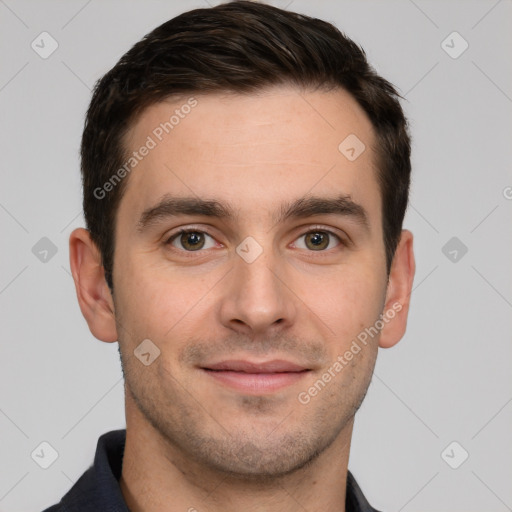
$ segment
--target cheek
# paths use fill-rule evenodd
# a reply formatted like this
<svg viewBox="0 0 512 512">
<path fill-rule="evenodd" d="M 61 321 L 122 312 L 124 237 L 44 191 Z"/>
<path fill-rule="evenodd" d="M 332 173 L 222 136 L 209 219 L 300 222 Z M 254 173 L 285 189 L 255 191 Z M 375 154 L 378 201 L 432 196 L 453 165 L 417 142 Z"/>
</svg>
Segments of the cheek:
<svg viewBox="0 0 512 512">
<path fill-rule="evenodd" d="M 201 309 L 201 300 L 215 284 L 219 278 L 211 274 L 199 276 L 184 272 L 180 270 L 173 271 L 167 262 L 152 263 L 147 255 L 142 255 L 130 261 L 126 261 L 122 272 L 123 276 L 131 276 L 120 283 L 120 290 L 123 297 L 123 317 L 130 323 L 129 327 L 134 334 L 163 341 L 179 330 L 181 334 L 187 323 L 186 319 L 194 317 Z"/>
<path fill-rule="evenodd" d="M 370 268 L 365 270 L 345 268 L 347 269 L 339 269 L 326 279 L 322 288 L 322 292 L 317 295 L 316 306 L 325 322 L 330 328 L 333 336 L 337 344 L 348 343 L 367 327 L 375 323 L 382 311 L 385 295 L 385 283 L 381 275 Z"/>
</svg>

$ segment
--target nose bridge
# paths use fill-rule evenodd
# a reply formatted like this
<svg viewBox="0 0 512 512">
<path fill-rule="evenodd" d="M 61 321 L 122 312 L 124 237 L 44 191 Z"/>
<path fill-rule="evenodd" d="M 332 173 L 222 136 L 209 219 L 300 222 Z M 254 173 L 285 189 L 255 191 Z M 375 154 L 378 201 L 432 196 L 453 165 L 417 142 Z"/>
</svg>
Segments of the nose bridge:
<svg viewBox="0 0 512 512">
<path fill-rule="evenodd" d="M 294 321 L 295 313 L 295 305 L 292 295 L 282 281 L 283 266 L 273 251 L 271 246 L 265 248 L 256 246 L 254 239 L 243 241 L 237 249 L 233 270 L 230 274 L 230 286 L 223 300 L 223 304 L 221 309 L 224 323 L 228 323 L 231 327 L 244 325 L 246 329 L 257 331 L 265 330 L 278 324 L 282 326 L 289 325 Z"/>
</svg>

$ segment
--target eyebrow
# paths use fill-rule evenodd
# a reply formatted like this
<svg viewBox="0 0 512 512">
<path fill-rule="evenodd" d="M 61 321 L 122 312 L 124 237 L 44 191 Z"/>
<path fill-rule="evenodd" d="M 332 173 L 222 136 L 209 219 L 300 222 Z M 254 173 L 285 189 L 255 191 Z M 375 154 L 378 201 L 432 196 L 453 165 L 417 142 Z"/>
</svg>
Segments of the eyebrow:
<svg viewBox="0 0 512 512">
<path fill-rule="evenodd" d="M 144 210 L 139 219 L 137 227 L 140 233 L 150 226 L 169 218 L 180 216 L 203 216 L 221 219 L 235 220 L 239 219 L 239 214 L 228 204 L 217 201 L 192 197 L 176 197 L 167 194 L 155 205 Z M 306 196 L 282 205 L 272 217 L 274 223 L 277 224 L 292 219 L 306 218 L 318 215 L 332 214 L 350 218 L 369 231 L 368 215 L 362 206 L 351 199 L 349 195 L 340 195 L 334 198 L 313 196 Z"/>
</svg>

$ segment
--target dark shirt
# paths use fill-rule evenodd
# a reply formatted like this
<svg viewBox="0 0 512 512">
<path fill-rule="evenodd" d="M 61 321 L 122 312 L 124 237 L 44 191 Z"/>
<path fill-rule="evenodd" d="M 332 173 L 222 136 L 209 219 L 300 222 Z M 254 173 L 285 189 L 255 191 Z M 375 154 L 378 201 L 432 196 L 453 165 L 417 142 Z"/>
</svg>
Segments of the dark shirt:
<svg viewBox="0 0 512 512">
<path fill-rule="evenodd" d="M 126 429 L 120 429 L 103 434 L 98 440 L 94 463 L 80 478 L 62 499 L 59 503 L 48 508 L 43 512 L 129 512 L 120 489 L 119 481 L 122 470 L 122 462 L 126 437 Z M 370 506 L 351 473 L 349 471 L 347 477 L 346 502 L 346 512 L 379 512 Z"/>
</svg>

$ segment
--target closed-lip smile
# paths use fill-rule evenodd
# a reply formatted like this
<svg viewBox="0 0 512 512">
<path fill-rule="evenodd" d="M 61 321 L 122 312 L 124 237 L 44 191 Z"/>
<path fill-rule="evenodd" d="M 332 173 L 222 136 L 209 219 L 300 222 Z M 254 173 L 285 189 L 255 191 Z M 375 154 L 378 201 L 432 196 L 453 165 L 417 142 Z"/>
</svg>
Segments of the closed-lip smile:
<svg viewBox="0 0 512 512">
<path fill-rule="evenodd" d="M 260 362 L 239 359 L 235 360 L 225 360 L 203 366 L 200 368 L 218 382 L 223 385 L 247 394 L 266 394 L 271 393 L 297 382 L 305 376 L 311 369 L 303 365 L 284 360 L 278 359 Z"/>
</svg>

